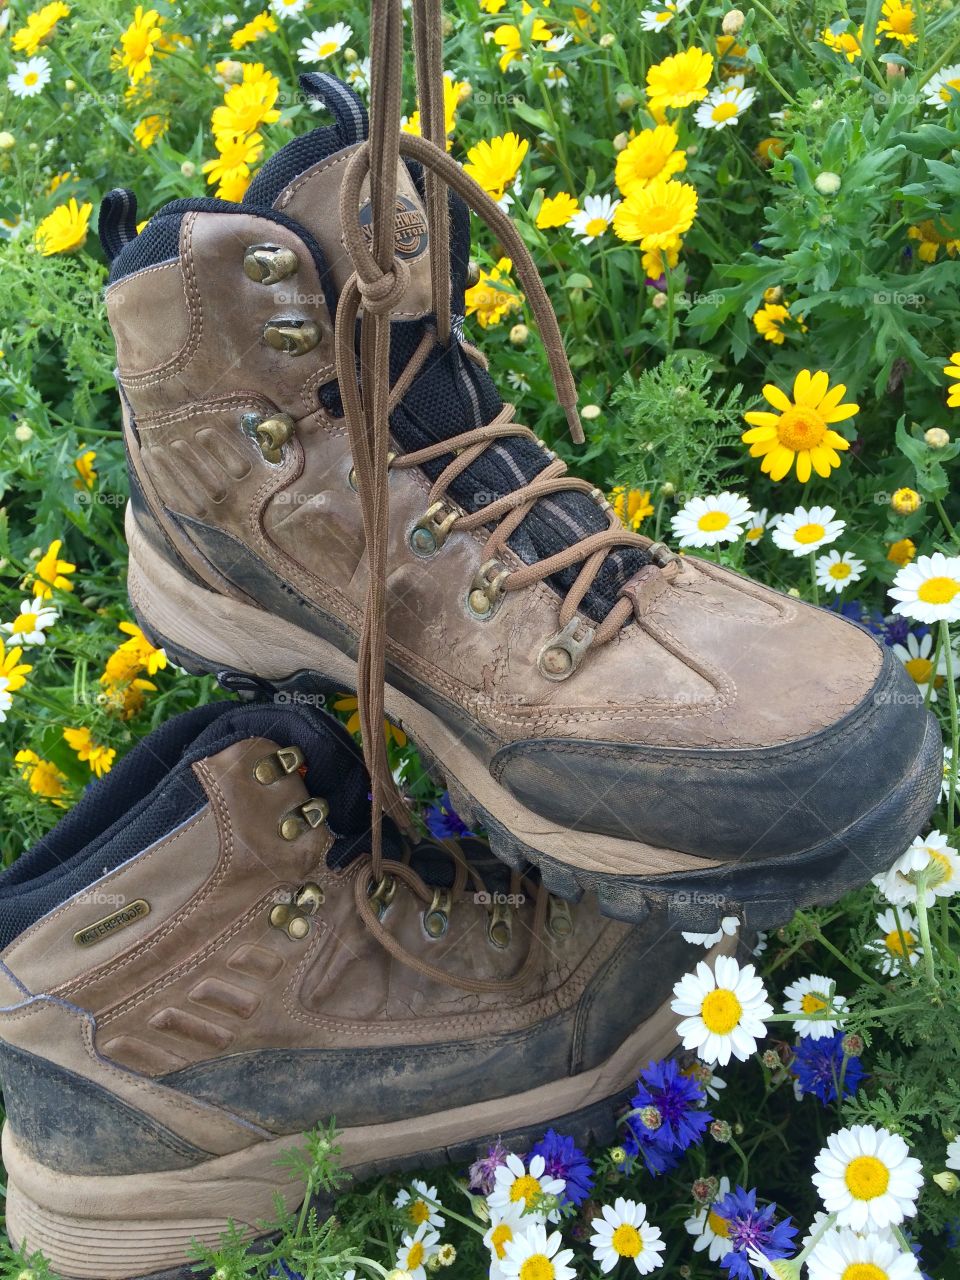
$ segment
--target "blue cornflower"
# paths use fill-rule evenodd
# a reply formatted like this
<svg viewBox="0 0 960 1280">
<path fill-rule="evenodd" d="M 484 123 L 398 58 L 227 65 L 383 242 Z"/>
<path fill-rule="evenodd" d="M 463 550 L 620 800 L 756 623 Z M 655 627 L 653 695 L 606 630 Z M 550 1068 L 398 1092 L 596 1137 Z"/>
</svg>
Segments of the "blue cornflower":
<svg viewBox="0 0 960 1280">
<path fill-rule="evenodd" d="M 776 1205 L 772 1203 L 761 1209 L 757 1207 L 756 1189 L 746 1190 L 738 1185 L 736 1190 L 729 1193 L 713 1207 L 713 1212 L 728 1223 L 728 1238 L 733 1249 L 722 1258 L 721 1264 L 736 1280 L 755 1280 L 755 1274 L 748 1260 L 747 1249 L 754 1248 L 772 1261 L 793 1255 L 794 1241 L 797 1231 L 789 1217 L 779 1222 L 775 1221 Z"/>
<path fill-rule="evenodd" d="M 496 1170 L 507 1162 L 508 1149 L 498 1140 L 489 1147 L 486 1156 L 480 1157 L 469 1166 L 468 1175 L 468 1183 L 470 1191 L 486 1196 L 494 1190 Z"/>
<path fill-rule="evenodd" d="M 284 1260 L 280 1260 L 279 1264 L 280 1270 L 275 1269 L 271 1270 L 271 1276 L 276 1277 L 280 1280 L 304 1280 L 302 1273 L 293 1271 Z"/>
<path fill-rule="evenodd" d="M 533 1146 L 530 1155 L 539 1155 L 544 1158 L 546 1175 L 566 1181 L 563 1202 L 577 1207 L 587 1199 L 594 1186 L 592 1167 L 584 1154 L 570 1137 L 562 1136 L 550 1128 L 542 1140 Z"/>
<path fill-rule="evenodd" d="M 452 805 L 449 792 L 444 792 L 437 805 L 429 806 L 424 815 L 424 820 L 431 834 L 438 840 L 465 837 L 473 834 L 455 811 Z"/>
<path fill-rule="evenodd" d="M 845 1033 L 839 1030 L 830 1038 L 819 1039 L 805 1038 L 799 1041 L 790 1070 L 797 1077 L 802 1094 L 814 1094 L 825 1106 L 835 1101 L 842 1071 L 842 1092 L 844 1097 L 855 1094 L 866 1074 L 858 1057 L 847 1057 L 845 1068 L 843 1047 Z"/>
<path fill-rule="evenodd" d="M 656 1174 L 670 1170 L 677 1164 L 679 1156 L 692 1145 L 701 1141 L 713 1117 L 703 1107 L 705 1096 L 702 1086 L 693 1076 L 684 1074 L 675 1059 L 650 1063 L 637 1082 L 637 1090 L 631 1101 L 631 1112 L 627 1120 L 628 1131 L 623 1144 L 629 1155 L 641 1155 L 649 1171 Z"/>
</svg>

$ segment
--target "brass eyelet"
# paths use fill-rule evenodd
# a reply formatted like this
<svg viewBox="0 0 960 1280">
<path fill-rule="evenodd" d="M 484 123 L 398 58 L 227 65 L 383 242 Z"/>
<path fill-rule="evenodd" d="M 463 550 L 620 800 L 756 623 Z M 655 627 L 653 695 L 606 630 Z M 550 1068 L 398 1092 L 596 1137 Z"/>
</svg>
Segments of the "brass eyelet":
<svg viewBox="0 0 960 1280">
<path fill-rule="evenodd" d="M 578 617 L 574 617 L 563 629 L 548 640 L 542 647 L 538 656 L 538 669 L 543 677 L 552 681 L 561 681 L 572 675 L 581 664 L 595 633 L 595 629 L 583 623 Z M 584 633 L 577 639 L 577 632 L 582 628 Z"/>
<path fill-rule="evenodd" d="M 264 785 L 269 785 L 284 777 L 298 771 L 306 763 L 302 752 L 297 745 L 279 749 L 275 752 L 262 758 L 256 762 L 253 773 L 256 781 Z"/>
<path fill-rule="evenodd" d="M 275 350 L 294 357 L 307 353 L 320 343 L 322 336 L 321 328 L 312 320 L 299 316 L 274 316 L 263 325 L 263 337 L 266 343 Z"/>
<path fill-rule="evenodd" d="M 314 829 L 325 823 L 329 813 L 329 804 L 324 798 L 312 797 L 283 817 L 279 825 L 279 831 L 282 838 L 291 842 L 310 829 Z"/>
<path fill-rule="evenodd" d="M 282 461 L 282 446 L 295 436 L 296 426 L 295 421 L 290 415 L 279 412 L 265 416 L 252 412 L 241 415 L 241 425 L 243 432 L 255 442 L 265 460 L 275 465 Z"/>
<path fill-rule="evenodd" d="M 269 921 L 272 927 L 283 930 L 292 940 L 301 941 L 310 934 L 310 918 L 316 915 L 319 908 L 325 901 L 325 894 L 322 887 L 313 882 L 307 882 L 292 894 L 290 901 L 276 904 L 270 912 Z"/>
<path fill-rule="evenodd" d="M 384 914 L 395 898 L 398 886 L 396 879 L 386 874 L 376 886 L 371 887 L 368 897 L 376 912 L 379 919 L 383 918 Z"/>
<path fill-rule="evenodd" d="M 487 935 L 489 943 L 501 951 L 508 948 L 512 939 L 513 920 L 510 905 L 503 903 L 494 903 L 490 910 L 487 927 Z"/>
<path fill-rule="evenodd" d="M 510 573 L 497 559 L 491 559 L 480 566 L 476 573 L 466 598 L 466 606 L 469 613 L 479 620 L 488 621 L 497 610 L 505 594 L 505 585 Z"/>
<path fill-rule="evenodd" d="M 347 477 L 349 486 L 354 492 L 358 491 L 355 467 L 351 466 Z M 394 451 L 392 451 L 387 454 L 387 467 L 388 471 L 398 454 Z"/>
<path fill-rule="evenodd" d="M 664 569 L 669 565 L 682 563 L 681 557 L 675 552 L 662 542 L 653 542 L 646 550 L 651 562 Z"/>
<path fill-rule="evenodd" d="M 557 940 L 564 940 L 572 935 L 574 930 L 574 919 L 569 905 L 565 900 L 549 895 L 546 926 L 549 933 Z"/>
<path fill-rule="evenodd" d="M 459 513 L 440 502 L 433 503 L 411 529 L 408 540 L 411 548 L 419 558 L 428 558 L 435 554 L 444 544 L 458 517 Z"/>
<path fill-rule="evenodd" d="M 424 913 L 423 918 L 424 930 L 430 938 L 436 940 L 444 936 L 448 929 L 450 913 L 452 908 L 452 897 L 449 890 L 437 888 L 434 892 L 431 904 Z"/>
<path fill-rule="evenodd" d="M 253 244 L 245 250 L 243 262 L 244 273 L 253 281 L 265 285 L 272 285 L 293 274 L 299 266 L 297 255 L 291 249 L 271 244 Z"/>
</svg>

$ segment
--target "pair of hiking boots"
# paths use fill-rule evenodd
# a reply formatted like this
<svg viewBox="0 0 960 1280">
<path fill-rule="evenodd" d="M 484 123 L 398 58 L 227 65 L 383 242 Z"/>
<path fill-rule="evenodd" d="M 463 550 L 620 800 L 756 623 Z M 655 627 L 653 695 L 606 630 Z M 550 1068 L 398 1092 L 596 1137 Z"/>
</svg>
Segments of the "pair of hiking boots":
<svg viewBox="0 0 960 1280">
<path fill-rule="evenodd" d="M 282 1180 L 274 1160 L 304 1129 L 335 1115 L 347 1169 L 357 1175 L 470 1157 L 498 1135 L 522 1151 L 551 1124 L 583 1141 L 611 1139 L 614 1109 L 642 1066 L 677 1045 L 669 992 L 694 959 L 679 930 L 714 931 L 723 915 L 760 929 L 865 882 L 903 850 L 931 811 L 940 786 L 940 736 L 894 657 L 853 624 L 623 529 L 599 492 L 571 477 L 532 431 L 517 425 L 462 329 L 469 254 L 469 197 L 513 254 L 529 300 L 544 307 L 523 248 L 442 150 L 416 137 L 385 162 L 359 97 L 330 75 L 306 76 L 302 85 L 333 117 L 265 163 L 241 203 L 182 199 L 159 210 L 139 233 L 133 194 L 111 192 L 100 213 L 132 492 L 127 517 L 130 601 L 146 633 L 187 671 L 212 672 L 245 697 L 178 716 L 141 743 L 42 841 L 0 877 L 0 1066 L 6 1110 L 7 1230 L 73 1280 L 179 1275 L 192 1239 L 214 1243 L 232 1220 L 255 1235 L 278 1191 L 293 1205 L 304 1188 Z M 480 841 L 418 841 L 383 766 L 380 710 L 406 729 Z M 318 704 L 346 688 L 359 691 L 369 772 L 352 739 Z M 564 400 L 565 376 L 547 315 L 548 345 Z"/>
</svg>

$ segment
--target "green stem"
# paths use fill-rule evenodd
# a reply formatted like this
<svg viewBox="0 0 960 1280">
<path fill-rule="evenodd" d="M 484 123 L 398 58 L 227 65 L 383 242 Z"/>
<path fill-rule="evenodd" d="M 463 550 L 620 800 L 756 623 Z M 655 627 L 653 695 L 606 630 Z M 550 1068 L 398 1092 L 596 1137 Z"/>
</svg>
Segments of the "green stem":
<svg viewBox="0 0 960 1280">
<path fill-rule="evenodd" d="M 928 908 L 926 904 L 927 882 L 927 870 L 923 869 L 917 877 L 917 912 L 919 929 L 923 951 L 923 960 L 927 978 L 932 987 L 937 985 L 934 961 L 934 955 L 930 930 Z"/>
<path fill-rule="evenodd" d="M 887 997 L 887 989 L 858 965 L 846 956 L 823 935 L 819 928 L 815 928 L 814 939 L 822 945 L 839 962 L 862 981 L 873 987 Z"/>
<path fill-rule="evenodd" d="M 815 606 L 820 604 L 819 589 L 816 573 L 816 552 L 811 552 L 809 557 L 811 584 L 812 599 Z"/>
<path fill-rule="evenodd" d="M 947 515 L 940 498 L 934 498 L 933 501 L 939 517 L 947 533 L 954 542 L 960 544 L 960 536 Z"/>
<path fill-rule="evenodd" d="M 945 659 L 945 672 L 950 713 L 950 736 L 952 753 L 947 800 L 947 833 L 951 835 L 955 828 L 954 818 L 956 809 L 958 769 L 960 753 L 960 723 L 958 723 L 958 703 L 953 666 L 953 654 L 948 623 L 943 619 L 940 624 L 940 640 Z"/>
</svg>

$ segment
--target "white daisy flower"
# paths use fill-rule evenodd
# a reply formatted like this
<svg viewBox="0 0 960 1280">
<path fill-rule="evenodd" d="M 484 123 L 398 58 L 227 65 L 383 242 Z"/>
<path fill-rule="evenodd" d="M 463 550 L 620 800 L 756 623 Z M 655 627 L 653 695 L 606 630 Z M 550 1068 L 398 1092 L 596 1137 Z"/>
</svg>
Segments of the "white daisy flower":
<svg viewBox="0 0 960 1280">
<path fill-rule="evenodd" d="M 897 916 L 891 907 L 876 915 L 876 923 L 881 932 L 881 938 L 867 944 L 867 949 L 877 957 L 876 964 L 884 975 L 896 976 L 902 973 L 905 947 L 910 967 L 915 966 L 924 953 L 919 941 L 918 925 L 915 916 L 907 909 L 899 909 L 899 929 Z"/>
<path fill-rule="evenodd" d="M 703 1062 L 693 1061 L 683 1069 L 682 1074 L 694 1080 L 701 1088 L 706 1096 L 699 1105 L 703 1107 L 707 1105 L 706 1098 L 719 1099 L 719 1091 L 726 1089 L 726 1082 L 714 1074 L 712 1068 Z"/>
<path fill-rule="evenodd" d="M 559 1230 L 548 1235 L 543 1224 L 533 1224 L 524 1232 L 505 1244 L 506 1256 L 500 1266 L 506 1280 L 527 1280 L 531 1277 L 541 1280 L 576 1280 L 576 1273 L 570 1262 L 573 1257 L 573 1249 L 560 1249 L 562 1239 Z"/>
<path fill-rule="evenodd" d="M 520 197 L 522 193 L 520 176 L 518 175 L 511 189 L 505 191 L 502 197 L 496 202 L 498 206 L 503 212 L 507 213 L 512 205 L 515 203 L 515 199 Z"/>
<path fill-rule="evenodd" d="M 945 835 L 938 830 L 934 830 L 924 837 L 918 836 L 888 871 L 873 877 L 872 882 L 889 902 L 895 905 L 915 905 L 917 901 L 917 878 L 919 873 L 934 864 L 934 882 L 928 881 L 925 897 L 925 906 L 930 908 L 938 897 L 948 898 L 960 890 L 960 853 L 949 844 Z"/>
<path fill-rule="evenodd" d="M 14 62 L 14 71 L 8 74 L 6 83 L 9 90 L 15 96 L 22 99 L 34 96 L 40 93 L 51 78 L 51 69 L 49 61 L 44 56 L 37 56 L 25 61 Z"/>
<path fill-rule="evenodd" d="M 345 77 L 348 83 L 359 91 L 368 91 L 369 87 L 371 64 L 371 59 L 367 57 L 358 61 L 348 64 Z M 323 104 L 318 102 L 319 108 L 324 109 Z"/>
<path fill-rule="evenodd" d="M 504 1163 L 495 1170 L 495 1185 L 489 1197 L 490 1209 L 501 1209 L 517 1205 L 526 1210 L 537 1210 L 544 1196 L 560 1197 L 566 1188 L 564 1180 L 547 1176 L 544 1157 L 536 1154 L 530 1160 L 529 1167 L 525 1166 L 520 1157 L 509 1152 Z M 559 1220 L 559 1209 L 553 1209 L 546 1217 L 546 1221 L 555 1222 Z"/>
<path fill-rule="evenodd" d="M 705 962 L 699 962 L 695 973 L 685 975 L 675 986 L 671 1009 L 683 1018 L 677 1029 L 685 1049 L 694 1049 L 703 1062 L 726 1065 L 732 1056 L 744 1061 L 756 1050 L 757 1040 L 767 1035 L 763 1020 L 774 1013 L 763 984 L 752 965 L 741 968 L 733 957 L 721 956 L 716 959 L 714 972 Z"/>
<path fill-rule="evenodd" d="M 321 31 L 314 31 L 302 41 L 297 58 L 303 63 L 321 63 L 345 47 L 352 34 L 351 27 L 340 21 Z"/>
<path fill-rule="evenodd" d="M 892 612 L 929 624 L 944 620 L 950 622 L 960 620 L 960 557 L 948 557 L 939 551 L 931 555 L 921 555 L 914 561 L 898 570 L 889 594 L 897 601 Z"/>
<path fill-rule="evenodd" d="M 749 500 L 736 493 L 724 492 L 718 495 L 691 498 L 671 520 L 672 531 L 678 539 L 679 546 L 699 548 L 735 541 L 752 515 Z"/>
<path fill-rule="evenodd" d="M 953 1140 L 948 1146 L 945 1161 L 946 1167 L 955 1170 L 960 1170 L 960 1137 Z"/>
<path fill-rule="evenodd" d="M 772 534 L 773 542 L 782 549 L 792 551 L 795 556 L 805 555 L 835 541 L 847 527 L 844 521 L 835 519 L 835 509 L 829 506 L 815 506 L 808 509 L 798 505 L 793 512 L 780 516 Z"/>
<path fill-rule="evenodd" d="M 413 1280 L 426 1280 L 426 1263 L 436 1251 L 439 1244 L 439 1234 L 426 1223 L 422 1223 L 413 1235 L 404 1234 L 395 1264 L 396 1268 L 408 1273 Z"/>
<path fill-rule="evenodd" d="M 0 625 L 0 630 L 11 636 L 17 644 L 27 646 L 40 646 L 46 643 L 45 631 L 59 619 L 59 613 L 55 608 L 44 606 L 42 599 L 34 598 L 22 600 L 19 613 L 13 622 Z"/>
<path fill-rule="evenodd" d="M 924 1182 L 920 1161 L 910 1155 L 906 1142 L 898 1135 L 871 1125 L 855 1125 L 831 1135 L 815 1160 L 816 1171 L 812 1180 L 827 1211 L 837 1215 L 837 1225 L 857 1231 L 882 1231 L 915 1215 L 917 1197 Z"/>
<path fill-rule="evenodd" d="M 930 78 L 925 88 L 925 102 L 943 111 L 952 103 L 956 103 L 960 94 L 960 62 L 942 69 Z"/>
<path fill-rule="evenodd" d="M 943 777 L 941 789 L 941 798 L 945 799 L 949 797 L 953 755 L 952 748 L 948 746 L 944 746 L 943 753 Z M 957 792 L 960 793 L 960 782 L 958 782 Z"/>
<path fill-rule="evenodd" d="M 839 553 L 835 548 L 825 555 L 817 558 L 815 566 L 816 583 L 829 591 L 839 593 L 847 586 L 859 581 L 865 569 L 865 563 L 848 552 Z"/>
<path fill-rule="evenodd" d="M 743 75 L 732 76 L 721 86 L 716 86 L 698 106 L 694 114 L 695 122 L 704 128 L 718 131 L 735 124 L 751 105 L 756 95 L 756 90 L 751 87 L 745 87 Z"/>
<path fill-rule="evenodd" d="M 821 1209 L 814 1214 L 811 1224 L 805 1236 L 802 1238 L 800 1247 L 801 1251 L 808 1250 L 814 1241 L 821 1233 L 821 1229 L 831 1216 L 826 1211 Z"/>
<path fill-rule="evenodd" d="M 758 931 L 756 935 L 756 941 L 751 953 L 754 957 L 758 957 L 764 953 L 767 949 L 768 943 L 768 934 L 764 931 Z"/>
<path fill-rule="evenodd" d="M 585 197 L 582 208 L 572 216 L 566 225 L 586 244 L 604 235 L 612 223 L 614 214 L 620 202 L 609 195 L 590 195 Z"/>
<path fill-rule="evenodd" d="M 490 1226 L 482 1239 L 491 1253 L 489 1280 L 503 1280 L 502 1264 L 506 1256 L 506 1245 L 523 1234 L 527 1227 L 542 1220 L 538 1214 L 524 1214 L 522 1204 L 513 1204 L 503 1208 L 490 1210 Z"/>
<path fill-rule="evenodd" d="M 527 379 L 518 371 L 512 369 L 507 371 L 507 381 L 514 389 L 522 393 L 530 391 L 531 385 Z"/>
<path fill-rule="evenodd" d="M 909 632 L 905 645 L 897 643 L 892 646 L 895 656 L 901 660 L 908 673 L 917 685 L 919 693 L 925 700 L 929 689 L 930 702 L 938 702 L 938 688 L 943 685 L 947 670 L 945 652 L 940 652 L 935 669 L 933 655 L 935 644 L 934 636 L 929 632 L 920 638 Z"/>
<path fill-rule="evenodd" d="M 807 1015 L 829 1013 L 837 1015 L 814 1019 L 802 1018 L 793 1023 L 793 1030 L 801 1037 L 815 1040 L 832 1036 L 844 1024 L 841 1015 L 846 1008 L 847 1002 L 845 998 L 836 994 L 834 980 L 817 974 L 794 981 L 784 989 L 784 1012 Z"/>
<path fill-rule="evenodd" d="M 569 86 L 569 79 L 562 65 L 557 64 L 546 67 L 544 82 L 548 88 L 562 89 Z"/>
<path fill-rule="evenodd" d="M 573 38 L 572 32 L 565 31 L 551 37 L 544 45 L 544 49 L 549 52 L 554 53 L 560 52 L 564 49 L 572 42 Z"/>
<path fill-rule="evenodd" d="M 699 933 L 682 931 L 682 936 L 685 941 L 693 945 L 701 945 L 708 949 L 720 942 L 723 936 L 733 936 L 737 933 L 740 923 L 739 918 L 735 916 L 726 916 L 721 919 L 720 927 L 717 931 L 710 933 Z"/>
<path fill-rule="evenodd" d="M 729 1221 L 716 1213 L 716 1207 L 730 1191 L 730 1179 L 725 1176 L 720 1179 L 719 1186 L 713 1204 L 705 1206 L 697 1213 L 685 1221 L 685 1228 L 689 1234 L 695 1237 L 693 1247 L 695 1252 L 708 1251 L 709 1261 L 717 1262 L 727 1255 L 733 1248 L 729 1238 Z"/>
<path fill-rule="evenodd" d="M 763 508 L 752 514 L 746 528 L 746 532 L 745 537 L 747 542 L 757 542 L 762 538 L 768 526 L 768 509 Z"/>
<path fill-rule="evenodd" d="M 440 1230 L 445 1224 L 445 1218 L 436 1206 L 438 1199 L 436 1186 L 428 1186 L 423 1180 L 412 1179 L 411 1186 L 416 1195 L 412 1195 L 410 1190 L 402 1188 L 394 1199 L 394 1206 L 404 1210 L 404 1216 L 414 1229 L 425 1223 Z"/>
<path fill-rule="evenodd" d="M 665 1247 L 660 1229 L 650 1224 L 646 1217 L 646 1208 L 644 1204 L 618 1197 L 612 1206 L 602 1205 L 601 1216 L 592 1218 L 593 1233 L 589 1239 L 594 1259 L 600 1266 L 601 1273 L 606 1274 L 614 1269 L 622 1259 L 632 1260 L 639 1274 L 646 1275 L 662 1266 L 662 1254 Z"/>
<path fill-rule="evenodd" d="M 270 0 L 270 5 L 274 13 L 281 18 L 295 16 L 301 13 L 306 7 L 307 0 Z"/>
<path fill-rule="evenodd" d="M 676 7 L 667 3 L 665 6 L 653 9 L 643 10 L 640 15 L 640 21 L 641 29 L 648 32 L 656 32 L 666 27 L 672 20 L 677 12 Z"/>
<path fill-rule="evenodd" d="M 833 1230 L 826 1232 L 809 1256 L 807 1263 L 810 1280 L 842 1280 L 850 1276 L 862 1276 L 874 1280 L 910 1280 L 920 1274 L 914 1255 L 903 1252 L 898 1242 L 889 1236 L 873 1234 L 862 1236 L 851 1230 Z"/>
</svg>

